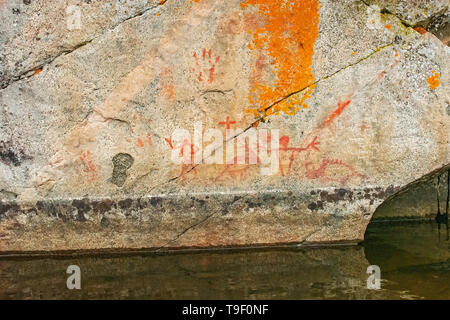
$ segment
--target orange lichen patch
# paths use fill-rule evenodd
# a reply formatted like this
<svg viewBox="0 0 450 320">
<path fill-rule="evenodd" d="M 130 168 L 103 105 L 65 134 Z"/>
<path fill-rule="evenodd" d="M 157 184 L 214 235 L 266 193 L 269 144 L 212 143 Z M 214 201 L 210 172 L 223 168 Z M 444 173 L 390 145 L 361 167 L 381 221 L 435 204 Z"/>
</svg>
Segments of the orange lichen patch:
<svg viewBox="0 0 450 320">
<path fill-rule="evenodd" d="M 35 70 L 33 74 L 33 76 L 37 75 L 42 72 L 43 69 L 41 68 L 39 68 Z"/>
<path fill-rule="evenodd" d="M 249 99 L 251 104 L 259 106 L 251 110 L 246 111 L 251 114 L 259 114 L 264 117 L 271 114 L 277 114 L 281 112 L 292 115 L 302 108 L 304 101 L 312 96 L 314 77 L 311 67 L 315 41 L 318 36 L 318 25 L 319 19 L 318 0 L 289 1 L 279 0 L 245 0 L 240 5 L 245 8 L 250 5 L 258 7 L 258 14 L 264 18 L 266 24 L 257 27 L 254 31 L 248 30 L 248 32 L 253 33 L 253 44 L 249 45 L 250 49 L 258 52 L 265 51 L 269 57 L 266 59 L 271 61 L 277 79 L 275 83 L 268 84 L 258 80 L 258 76 L 252 78 L 257 81 L 252 81 Z M 289 94 L 301 90 L 301 94 L 285 99 Z M 256 67 L 254 73 L 261 72 Z"/>
<path fill-rule="evenodd" d="M 0 0 L 0 7 L 4 5 L 7 1 L 8 0 Z"/>
<path fill-rule="evenodd" d="M 424 28 L 417 26 L 419 27 L 414 27 L 414 30 L 419 33 L 422 34 L 422 35 L 427 33 L 427 29 L 426 31 Z"/>
<path fill-rule="evenodd" d="M 439 73 L 435 73 L 434 75 L 428 78 L 427 77 L 427 81 L 429 85 L 431 90 L 433 90 L 437 88 L 440 84 L 440 82 L 439 77 L 440 77 Z"/>
<path fill-rule="evenodd" d="M 388 30 L 390 30 L 392 28 L 391 24 L 388 24 L 384 27 Z"/>
</svg>

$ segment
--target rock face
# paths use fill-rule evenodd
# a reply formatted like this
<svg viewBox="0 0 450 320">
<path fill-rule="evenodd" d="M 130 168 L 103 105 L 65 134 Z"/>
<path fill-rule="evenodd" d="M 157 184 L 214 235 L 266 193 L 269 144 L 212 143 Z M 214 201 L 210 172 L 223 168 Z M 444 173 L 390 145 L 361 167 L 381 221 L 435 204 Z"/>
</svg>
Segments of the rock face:
<svg viewBox="0 0 450 320">
<path fill-rule="evenodd" d="M 375 208 L 399 190 L 431 172 L 437 172 L 450 164 L 449 48 L 433 35 L 406 26 L 397 16 L 363 1 L 308 0 L 289 2 L 268 0 L 90 1 L 0 1 L 0 43 L 0 239 L 0 252 L 117 249 L 206 247 L 353 242 L 361 241 Z"/>
<path fill-rule="evenodd" d="M 385 220 L 414 219 L 435 220 L 438 210 L 438 203 L 437 198 L 438 194 L 437 181 L 437 176 L 430 176 L 431 180 L 422 181 L 403 190 L 405 192 L 400 192 L 377 208 L 377 209 L 372 218 L 374 220 Z M 441 214 L 446 212 L 448 188 L 448 174 L 443 174 L 440 176 L 439 187 L 439 205 Z"/>
<path fill-rule="evenodd" d="M 449 4 L 448 0 L 437 0 L 433 1 L 425 0 L 364 0 L 368 5 L 375 6 L 384 11 L 394 14 L 405 23 L 411 26 L 420 26 L 425 27 L 436 18 L 440 16 L 448 13 Z"/>
</svg>

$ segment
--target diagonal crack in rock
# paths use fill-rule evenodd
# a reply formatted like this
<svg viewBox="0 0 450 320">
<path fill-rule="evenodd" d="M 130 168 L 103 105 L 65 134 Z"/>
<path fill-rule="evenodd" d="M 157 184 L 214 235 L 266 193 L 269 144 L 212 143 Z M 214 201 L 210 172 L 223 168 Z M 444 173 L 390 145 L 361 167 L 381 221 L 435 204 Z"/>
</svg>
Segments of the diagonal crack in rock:
<svg viewBox="0 0 450 320">
<path fill-rule="evenodd" d="M 157 253 L 165 248 L 166 248 L 171 244 L 178 240 L 181 237 L 187 232 L 192 229 L 195 228 L 204 223 L 213 216 L 216 214 L 214 213 L 205 217 L 205 218 L 194 224 L 185 229 L 175 237 L 164 245 L 156 250 Z"/>
<path fill-rule="evenodd" d="M 291 97 L 304 91 L 310 87 L 315 85 L 334 76 L 347 69 L 359 64 L 364 61 L 371 58 L 374 55 L 387 48 L 391 47 L 395 43 L 391 42 L 391 43 L 385 45 L 378 48 L 366 56 L 334 72 L 319 79 L 305 87 L 291 93 L 290 93 L 279 100 L 273 103 L 265 109 L 267 110 L 282 102 Z M 262 117 L 259 117 L 241 132 L 235 135 L 229 139 L 224 142 L 228 143 L 234 139 L 238 138 L 242 134 L 243 134 L 253 127 L 255 124 L 262 120 Z M 166 182 L 159 184 L 151 188 L 151 190 L 177 180 L 182 177 L 180 175 L 166 181 Z M 188 174 L 199 166 L 198 164 L 193 166 L 184 173 L 185 175 Z"/>
<path fill-rule="evenodd" d="M 105 34 L 116 29 L 124 23 L 130 20 L 141 17 L 147 12 L 154 9 L 159 7 L 165 4 L 169 0 L 160 0 L 156 5 L 146 8 L 110 27 L 100 31 L 95 35 L 90 38 L 67 49 L 59 51 L 55 54 L 49 56 L 38 63 L 34 66 L 16 75 L 12 75 L 9 79 L 0 79 L 0 90 L 5 89 L 12 84 L 18 81 L 32 77 L 34 72 L 35 71 L 44 67 L 52 63 L 60 57 L 64 55 L 72 54 L 73 53 L 105 35 Z"/>
</svg>

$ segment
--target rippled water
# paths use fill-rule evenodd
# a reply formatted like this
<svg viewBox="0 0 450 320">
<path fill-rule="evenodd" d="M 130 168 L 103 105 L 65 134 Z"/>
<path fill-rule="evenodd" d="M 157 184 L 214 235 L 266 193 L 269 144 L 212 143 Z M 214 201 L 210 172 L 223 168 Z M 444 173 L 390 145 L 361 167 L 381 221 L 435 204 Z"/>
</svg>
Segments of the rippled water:
<svg viewBox="0 0 450 320">
<path fill-rule="evenodd" d="M 367 232 L 365 243 L 356 247 L 261 250 L 192 253 L 161 255 L 147 254 L 114 256 L 18 259 L 0 257 L 0 299 L 106 299 L 110 298 L 127 299 L 416 299 L 450 299 L 450 264 L 449 242 L 445 238 L 445 229 L 441 231 L 441 240 L 435 223 L 379 223 L 372 223 Z M 81 269 L 81 290 L 70 291 L 66 287 L 66 270 L 69 265 L 78 265 Z M 378 265 L 381 269 L 381 290 L 370 290 L 365 286 L 368 276 L 366 272 L 369 265 Z"/>
</svg>

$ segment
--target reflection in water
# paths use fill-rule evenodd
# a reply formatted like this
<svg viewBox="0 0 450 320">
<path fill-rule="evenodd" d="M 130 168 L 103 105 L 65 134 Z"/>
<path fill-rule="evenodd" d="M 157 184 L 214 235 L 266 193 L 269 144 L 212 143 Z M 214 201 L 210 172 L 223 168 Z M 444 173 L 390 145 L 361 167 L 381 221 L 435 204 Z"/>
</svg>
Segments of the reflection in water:
<svg viewBox="0 0 450 320">
<path fill-rule="evenodd" d="M 447 192 L 446 209 L 445 214 L 441 214 L 440 195 L 440 182 L 441 176 L 437 176 L 437 189 L 436 187 L 437 195 L 437 214 L 435 219 L 438 225 L 439 237 L 441 234 L 440 235 L 441 228 L 441 224 L 445 225 L 446 233 L 446 240 L 449 240 L 449 225 L 448 216 L 449 212 L 450 190 L 450 168 L 447 172 Z"/>
<path fill-rule="evenodd" d="M 373 223 L 367 233 L 367 239 L 363 246 L 339 248 L 317 248 L 256 251 L 210 252 L 162 255 L 105 256 L 93 257 L 25 259 L 0 258 L 0 299 L 55 299 L 59 298 L 74 299 L 106 299 L 110 298 L 129 299 L 143 298 L 148 299 L 376 299 L 425 298 L 450 299 L 450 288 L 449 242 L 438 242 L 436 224 L 393 224 Z M 67 267 L 74 264 L 80 266 L 82 274 L 82 290 L 72 292 L 66 288 Z M 367 276 L 366 272 L 369 265 L 377 265 L 381 267 L 382 290 L 368 290 L 366 286 Z"/>
<path fill-rule="evenodd" d="M 440 238 L 439 231 L 434 222 L 395 222 L 381 222 L 373 223 L 369 226 L 364 244 L 366 257 L 370 263 L 380 265 L 382 272 L 382 278 L 385 282 L 383 288 L 389 291 L 401 293 L 401 298 L 444 299 L 450 299 L 450 242 L 445 239 Z"/>
</svg>

